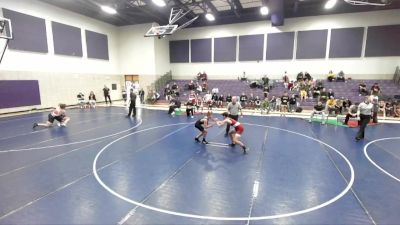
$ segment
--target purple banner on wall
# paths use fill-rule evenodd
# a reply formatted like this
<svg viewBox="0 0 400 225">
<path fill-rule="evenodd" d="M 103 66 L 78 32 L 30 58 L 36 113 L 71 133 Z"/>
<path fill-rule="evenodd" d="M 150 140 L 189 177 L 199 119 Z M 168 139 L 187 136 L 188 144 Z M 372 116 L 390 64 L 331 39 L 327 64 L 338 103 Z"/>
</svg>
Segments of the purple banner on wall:
<svg viewBox="0 0 400 225">
<path fill-rule="evenodd" d="M 265 35 L 262 34 L 258 35 L 251 35 L 239 36 L 239 61 L 258 61 L 263 59 L 264 36 Z"/>
<path fill-rule="evenodd" d="M 41 18 L 36 17 L 21 13 L 11 10 L 3 8 L 3 16 L 11 20 L 12 27 L 13 39 L 9 41 L 9 48 L 17 50 L 44 53 L 48 52 L 46 28 L 45 20 Z"/>
<path fill-rule="evenodd" d="M 387 26 L 376 26 L 368 27 L 367 34 L 367 39 L 366 43 L 365 56 L 368 57 L 391 56 L 400 56 L 400 25 L 389 25 Z"/>
<path fill-rule="evenodd" d="M 327 36 L 328 30 L 312 30 L 310 31 L 300 31 L 298 32 L 297 41 L 297 47 L 296 58 L 299 59 L 310 59 L 325 58 L 326 54 L 327 40 Z"/>
<path fill-rule="evenodd" d="M 331 36 L 330 45 L 329 58 L 333 58 L 356 57 L 361 57 L 363 39 L 364 29 L 363 27 L 358 27 L 354 28 L 332 29 L 331 32 Z"/>
<path fill-rule="evenodd" d="M 176 41 L 171 41 L 169 42 L 170 56 L 170 63 L 188 63 L 189 61 L 189 40 L 180 40 Z"/>
<path fill-rule="evenodd" d="M 108 42 L 108 38 L 107 35 L 87 30 L 86 29 L 85 35 L 86 34 L 87 55 L 88 58 L 101 59 L 105 60 L 109 60 Z"/>
<path fill-rule="evenodd" d="M 41 103 L 39 85 L 37 80 L 0 80 L 0 109 L 5 108 L 40 105 Z"/>
<path fill-rule="evenodd" d="M 237 37 L 235 36 L 233 37 L 214 38 L 214 62 L 231 62 L 236 61 L 236 49 Z"/>
<path fill-rule="evenodd" d="M 288 60 L 293 59 L 294 37 L 294 32 L 285 32 L 281 33 L 269 33 L 267 37 L 267 45 L 266 56 L 266 60 Z"/>
<path fill-rule="evenodd" d="M 211 62 L 211 39 L 192 39 L 191 42 L 191 62 Z"/>
<path fill-rule="evenodd" d="M 52 21 L 52 28 L 54 47 L 55 54 L 71 56 L 75 56 L 82 57 L 82 46 L 81 29 L 76 27 L 71 26 L 56 22 Z"/>
</svg>

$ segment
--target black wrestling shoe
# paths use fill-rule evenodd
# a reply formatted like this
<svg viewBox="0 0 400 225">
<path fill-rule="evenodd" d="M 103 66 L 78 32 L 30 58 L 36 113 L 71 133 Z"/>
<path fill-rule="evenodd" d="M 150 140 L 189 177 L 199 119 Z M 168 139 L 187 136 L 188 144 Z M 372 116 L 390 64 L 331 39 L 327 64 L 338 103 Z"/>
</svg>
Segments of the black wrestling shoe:
<svg viewBox="0 0 400 225">
<path fill-rule="evenodd" d="M 210 143 L 205 140 L 202 140 L 202 143 L 204 144 L 208 144 Z"/>
<path fill-rule="evenodd" d="M 245 146 L 241 148 L 243 149 L 243 154 L 247 154 L 247 152 L 248 148 Z"/>
<path fill-rule="evenodd" d="M 228 145 L 231 147 L 235 147 L 235 145 L 236 144 L 232 143 Z"/>
<path fill-rule="evenodd" d="M 38 123 L 34 123 L 33 125 L 33 129 L 37 127 L 38 125 Z"/>
<path fill-rule="evenodd" d="M 197 138 L 195 138 L 195 141 L 199 143 L 201 141 Z"/>
<path fill-rule="evenodd" d="M 362 139 L 364 138 L 362 138 L 356 137 L 355 139 L 357 142 L 361 140 Z"/>
</svg>

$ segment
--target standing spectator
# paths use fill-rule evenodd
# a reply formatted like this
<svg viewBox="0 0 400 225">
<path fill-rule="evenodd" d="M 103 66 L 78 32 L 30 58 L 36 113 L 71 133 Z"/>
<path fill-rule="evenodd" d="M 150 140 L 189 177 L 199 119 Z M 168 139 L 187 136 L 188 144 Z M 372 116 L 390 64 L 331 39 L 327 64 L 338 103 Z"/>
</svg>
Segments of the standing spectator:
<svg viewBox="0 0 400 225">
<path fill-rule="evenodd" d="M 145 93 L 142 87 L 139 91 L 140 100 L 141 104 L 142 104 L 146 103 L 144 101 L 144 97 Z"/>
<path fill-rule="evenodd" d="M 194 116 L 193 117 L 194 113 L 194 108 L 193 110 L 194 106 L 193 101 L 190 99 L 189 99 L 186 104 L 186 113 L 187 117 L 193 118 Z"/>
<path fill-rule="evenodd" d="M 291 98 L 289 100 L 289 112 L 292 112 L 296 110 L 297 106 L 297 100 L 294 94 L 292 94 Z"/>
<path fill-rule="evenodd" d="M 170 101 L 171 99 L 171 91 L 170 86 L 168 83 L 164 89 L 164 94 L 166 101 Z"/>
<path fill-rule="evenodd" d="M 372 110 L 373 106 L 371 103 L 370 97 L 365 97 L 365 98 L 364 102 L 360 103 L 358 107 L 358 114 L 360 118 L 360 128 L 355 138 L 357 142 L 358 140 L 364 139 L 365 131 L 366 126 L 367 126 L 371 119 Z"/>
<path fill-rule="evenodd" d="M 285 88 L 288 89 L 289 79 L 289 78 L 286 71 L 285 72 L 283 78 L 283 83 Z"/>
<path fill-rule="evenodd" d="M 112 103 L 110 96 L 110 89 L 105 85 L 104 84 L 103 92 L 105 99 L 106 104 L 108 104 L 107 98 L 109 101 L 111 105 Z"/>
<path fill-rule="evenodd" d="M 136 94 L 135 94 L 133 89 L 131 89 L 130 92 L 130 100 L 129 109 L 127 117 L 130 117 L 132 113 L 133 118 L 134 117 L 136 116 Z"/>
<path fill-rule="evenodd" d="M 322 117 L 322 124 L 325 124 L 325 115 L 324 108 L 325 108 L 320 100 L 314 107 L 313 112 L 312 112 L 310 117 L 309 122 L 312 122 L 312 120 L 315 114 L 321 115 Z"/>
<path fill-rule="evenodd" d="M 90 107 L 95 108 L 96 106 L 96 97 L 93 91 L 91 91 L 89 97 L 89 103 Z"/>
<path fill-rule="evenodd" d="M 232 97 L 232 102 L 228 104 L 227 109 L 228 113 L 229 113 L 228 117 L 234 119 L 236 121 L 238 121 L 239 117 L 239 111 L 242 117 L 243 116 L 242 109 L 241 105 L 238 103 L 236 97 L 234 97 L 233 99 Z M 230 124 L 227 124 L 226 129 L 225 137 L 226 136 L 227 136 L 229 132 L 230 128 Z"/>
<path fill-rule="evenodd" d="M 342 103 L 343 107 L 343 111 L 346 111 L 352 104 L 352 103 L 347 97 L 344 101 L 343 99 L 343 105 Z"/>
<path fill-rule="evenodd" d="M 281 106 L 280 108 L 281 116 L 285 116 L 285 113 L 289 112 L 288 111 L 289 97 L 287 92 L 284 92 L 283 96 L 281 96 Z"/>
</svg>

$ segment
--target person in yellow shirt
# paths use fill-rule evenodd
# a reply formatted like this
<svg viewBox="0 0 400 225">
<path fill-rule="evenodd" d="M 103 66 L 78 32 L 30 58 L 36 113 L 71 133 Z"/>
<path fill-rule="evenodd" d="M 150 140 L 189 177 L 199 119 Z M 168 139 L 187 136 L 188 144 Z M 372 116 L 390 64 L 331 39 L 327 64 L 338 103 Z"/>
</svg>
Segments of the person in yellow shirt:
<svg viewBox="0 0 400 225">
<path fill-rule="evenodd" d="M 331 112 L 335 112 L 335 114 L 337 114 L 336 101 L 332 95 L 328 101 L 327 101 L 326 105 L 328 113 L 329 114 L 333 113 Z"/>
<path fill-rule="evenodd" d="M 333 73 L 332 70 L 330 70 L 327 76 L 328 81 L 331 82 L 335 80 L 336 78 L 336 74 Z"/>
</svg>

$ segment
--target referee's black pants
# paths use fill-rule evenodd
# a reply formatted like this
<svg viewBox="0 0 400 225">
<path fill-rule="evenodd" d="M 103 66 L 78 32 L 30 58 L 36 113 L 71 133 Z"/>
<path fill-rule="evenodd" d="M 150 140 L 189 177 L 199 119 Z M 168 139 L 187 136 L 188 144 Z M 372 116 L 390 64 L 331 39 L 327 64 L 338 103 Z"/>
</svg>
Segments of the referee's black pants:
<svg viewBox="0 0 400 225">
<path fill-rule="evenodd" d="M 130 104 L 129 109 L 128 117 L 129 115 L 130 117 L 132 113 L 134 118 L 136 115 L 136 109 L 135 104 Z"/>
<path fill-rule="evenodd" d="M 237 121 L 238 121 L 239 115 L 233 115 L 229 114 L 228 117 L 233 119 Z M 226 134 L 228 134 L 230 129 L 230 124 L 227 124 L 226 130 Z"/>
<path fill-rule="evenodd" d="M 360 114 L 360 128 L 356 136 L 356 138 L 361 139 L 365 138 L 364 137 L 365 131 L 366 126 L 367 126 L 371 119 L 371 115 L 366 115 Z"/>
</svg>

